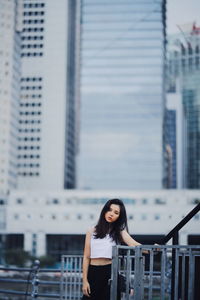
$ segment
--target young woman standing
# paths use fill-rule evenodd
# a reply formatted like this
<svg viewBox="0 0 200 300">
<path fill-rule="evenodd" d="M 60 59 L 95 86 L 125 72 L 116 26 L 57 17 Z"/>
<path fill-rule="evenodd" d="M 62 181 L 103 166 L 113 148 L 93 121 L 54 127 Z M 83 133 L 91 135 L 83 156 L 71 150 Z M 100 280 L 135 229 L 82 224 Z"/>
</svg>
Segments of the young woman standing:
<svg viewBox="0 0 200 300">
<path fill-rule="evenodd" d="M 101 212 L 97 225 L 89 230 L 86 235 L 83 262 L 83 288 L 82 286 L 83 295 L 82 300 L 110 300 L 110 289 L 109 280 L 111 276 L 112 250 L 112 246 L 122 243 L 122 242 L 129 246 L 137 246 L 141 244 L 136 241 L 129 235 L 128 231 L 126 210 L 122 201 L 118 199 L 110 199 L 104 206 Z M 118 295 L 118 299 L 120 299 L 120 295 Z"/>
</svg>

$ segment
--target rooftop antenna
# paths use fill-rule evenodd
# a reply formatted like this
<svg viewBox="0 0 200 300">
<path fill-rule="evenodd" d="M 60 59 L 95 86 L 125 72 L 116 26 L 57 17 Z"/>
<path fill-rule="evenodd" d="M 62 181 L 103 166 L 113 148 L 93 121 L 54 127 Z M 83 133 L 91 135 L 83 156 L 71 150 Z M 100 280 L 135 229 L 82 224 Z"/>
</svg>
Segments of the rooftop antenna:
<svg viewBox="0 0 200 300">
<path fill-rule="evenodd" d="M 176 25 L 182 34 L 185 40 L 189 45 L 190 43 L 190 42 L 187 38 L 184 32 L 179 25 Z"/>
</svg>

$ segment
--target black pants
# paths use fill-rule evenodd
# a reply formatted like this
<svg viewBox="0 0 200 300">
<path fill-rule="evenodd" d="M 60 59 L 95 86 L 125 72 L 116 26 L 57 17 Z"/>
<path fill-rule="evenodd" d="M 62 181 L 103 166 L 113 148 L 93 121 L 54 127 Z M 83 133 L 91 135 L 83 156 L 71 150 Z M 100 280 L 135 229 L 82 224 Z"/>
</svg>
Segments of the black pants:
<svg viewBox="0 0 200 300">
<path fill-rule="evenodd" d="M 90 285 L 91 292 L 90 297 L 88 297 L 84 295 L 81 300 L 110 300 L 110 289 L 109 280 L 111 277 L 111 264 L 108 265 L 100 266 L 89 265 L 88 274 L 88 281 Z M 118 295 L 117 299 L 119 300 L 120 296 Z"/>
</svg>

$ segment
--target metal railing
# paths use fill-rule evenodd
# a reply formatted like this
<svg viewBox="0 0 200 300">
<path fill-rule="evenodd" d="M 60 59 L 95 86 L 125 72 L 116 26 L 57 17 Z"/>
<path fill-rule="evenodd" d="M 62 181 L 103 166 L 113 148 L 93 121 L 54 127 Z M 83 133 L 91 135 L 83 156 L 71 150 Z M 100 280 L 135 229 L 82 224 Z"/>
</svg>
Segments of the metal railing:
<svg viewBox="0 0 200 300">
<path fill-rule="evenodd" d="M 195 216 L 200 210 L 200 203 L 199 203 L 175 226 L 166 236 L 162 239 L 161 244 L 166 244 L 171 238 L 172 240 L 173 245 L 175 245 L 179 244 L 179 231 Z"/>
<path fill-rule="evenodd" d="M 62 257 L 61 270 L 61 276 L 60 295 L 60 299 L 71 300 L 80 300 L 82 295 L 81 286 L 82 288 L 82 261 L 83 257 L 76 255 L 78 256 L 63 255 Z"/>
<path fill-rule="evenodd" d="M 111 280 L 111 300 L 116 300 L 118 280 L 118 274 L 120 273 L 124 275 L 126 279 L 126 291 L 121 294 L 121 300 L 168 300 L 171 298 L 172 270 L 172 253 L 174 250 L 175 256 L 175 271 L 174 290 L 173 300 L 200 300 L 200 246 L 159 246 L 159 252 L 156 245 L 131 247 L 125 246 L 113 246 L 113 254 Z M 0 298 L 1 299 L 46 299 L 50 298 L 64 300 L 80 300 L 82 295 L 81 287 L 82 285 L 82 256 L 78 256 L 62 255 L 61 269 L 54 270 L 50 269 L 39 269 L 39 263 L 35 264 L 32 268 L 0 268 L 0 270 L 7 272 L 6 278 L 1 273 L 0 280 L 0 285 L 3 286 L 7 283 L 11 283 L 12 289 L 0 289 L 0 294 L 5 298 Z M 23 279 L 14 277 L 8 278 L 8 272 L 26 273 L 26 279 Z M 45 273 L 51 273 L 50 281 L 43 277 Z M 15 287 L 15 283 L 18 287 L 21 285 L 27 285 L 20 289 Z M 54 288 L 54 292 L 49 292 L 49 287 Z M 6 295 L 13 295 L 12 298 L 7 297 Z"/>
<path fill-rule="evenodd" d="M 200 278 L 199 274 L 200 268 L 200 246 L 159 246 L 159 252 L 156 245 L 131 247 L 123 246 L 114 246 L 113 251 L 112 271 L 111 280 L 111 300 L 117 300 L 117 292 L 118 274 L 121 273 L 126 277 L 126 291 L 122 295 L 122 299 L 131 300 L 149 300 L 156 299 L 167 300 L 171 299 L 171 294 L 172 258 L 172 251 L 175 251 L 175 268 L 174 293 L 173 300 L 200 300 L 199 296 Z"/>
<path fill-rule="evenodd" d="M 62 257 L 62 265 L 61 269 L 41 269 L 39 266 L 39 261 L 35 261 L 35 262 L 31 268 L 24 268 L 0 267 L 0 299 L 14 299 L 18 300 L 41 299 L 57 299 L 80 300 L 82 294 L 81 290 L 82 282 L 82 256 L 64 255 Z"/>
<path fill-rule="evenodd" d="M 41 299 L 60 299 L 60 287 L 61 269 L 39 269 L 39 260 L 36 260 L 31 268 L 1 267 L 0 268 L 0 299 L 14 299 L 18 300 Z"/>
<path fill-rule="evenodd" d="M 122 299 L 131 300 L 159 300 L 200 300 L 200 246 L 178 246 L 178 235 L 179 231 L 200 209 L 199 203 L 191 212 L 166 235 L 162 242 L 166 244 L 172 237 L 173 241 L 173 246 L 159 246 L 159 251 L 156 250 L 158 246 L 139 246 L 135 247 L 117 246 L 113 247 L 113 255 L 111 280 L 111 300 L 116 300 L 118 279 L 119 272 L 125 275 L 126 279 L 126 292 L 122 293 Z M 5 284 L 12 284 L 12 289 L 0 288 L 0 295 L 15 295 L 17 300 L 21 300 L 23 295 L 24 300 L 39 298 L 44 299 L 50 298 L 68 300 L 79 300 L 82 295 L 81 289 L 82 281 L 82 256 L 62 255 L 61 269 L 39 269 L 39 262 L 35 262 L 32 268 L 6 268 L 0 267 L 0 271 L 8 271 L 26 273 L 26 279 L 16 278 L 9 278 L 5 276 L 0 276 L 0 285 Z M 48 280 L 41 275 L 45 273 L 57 274 L 57 281 L 52 274 L 52 280 Z M 15 289 L 15 286 L 26 285 L 21 289 Z M 54 292 L 50 292 L 50 287 L 55 287 Z M 2 299 L 11 299 L 5 297 Z"/>
<path fill-rule="evenodd" d="M 179 243 L 179 231 L 196 215 L 200 210 L 200 203 L 198 203 L 180 222 L 162 239 L 161 244 L 165 244 L 170 240 L 172 239 L 172 244 L 174 245 L 178 245 Z M 171 300 L 175 299 L 174 298 L 175 293 L 174 289 L 175 285 L 174 286 L 175 280 L 175 273 L 176 257 L 175 250 L 172 250 L 172 265 L 171 290 Z M 199 298 L 200 300 L 200 296 L 199 294 Z"/>
</svg>

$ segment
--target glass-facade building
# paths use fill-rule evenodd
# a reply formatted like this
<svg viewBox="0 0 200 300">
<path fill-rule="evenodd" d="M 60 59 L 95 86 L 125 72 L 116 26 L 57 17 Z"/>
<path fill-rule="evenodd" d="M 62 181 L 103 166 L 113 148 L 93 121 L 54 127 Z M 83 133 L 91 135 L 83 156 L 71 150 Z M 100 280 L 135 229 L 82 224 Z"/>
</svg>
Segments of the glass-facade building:
<svg viewBox="0 0 200 300">
<path fill-rule="evenodd" d="M 150 0 L 139 1 L 121 0 L 83 0 L 81 11 L 81 39 L 82 43 L 81 50 L 81 96 L 80 151 L 78 163 L 78 187 L 86 189 L 158 189 L 162 187 L 163 144 L 163 123 L 165 46 L 165 0 L 154 1 Z"/>
<path fill-rule="evenodd" d="M 196 189 L 200 188 L 200 124 L 200 90 L 199 86 L 200 78 L 200 27 L 198 27 L 194 24 L 188 31 L 178 35 L 170 37 L 169 44 L 168 57 L 169 72 L 168 70 L 169 80 L 169 85 L 172 93 L 181 93 L 184 119 L 183 117 L 183 125 L 184 138 L 182 141 L 182 146 L 184 153 L 182 160 L 183 167 L 181 171 L 184 171 L 184 188 Z M 177 86 L 177 82 L 180 82 L 179 86 Z M 178 169 L 176 173 L 181 172 Z"/>
<path fill-rule="evenodd" d="M 195 189 L 196 188 L 200 188 L 200 85 L 199 87 L 200 79 L 200 70 L 198 70 L 187 76 L 183 77 L 183 103 L 186 115 L 187 140 L 187 153 L 186 151 L 187 159 L 187 171 L 186 176 L 187 184 L 187 188 Z"/>
<path fill-rule="evenodd" d="M 166 176 L 164 184 L 165 184 L 165 188 L 176 188 L 177 186 L 177 177 L 176 170 L 177 172 L 176 163 L 176 157 L 177 153 L 176 148 L 176 111 L 171 109 L 167 109 L 169 110 L 166 110 L 166 133 L 165 137 L 166 147 L 166 157 L 167 163 L 166 168 L 167 168 L 166 172 Z"/>
</svg>

